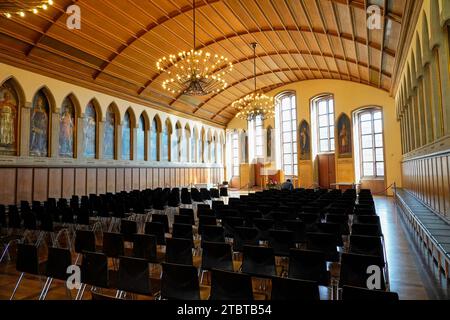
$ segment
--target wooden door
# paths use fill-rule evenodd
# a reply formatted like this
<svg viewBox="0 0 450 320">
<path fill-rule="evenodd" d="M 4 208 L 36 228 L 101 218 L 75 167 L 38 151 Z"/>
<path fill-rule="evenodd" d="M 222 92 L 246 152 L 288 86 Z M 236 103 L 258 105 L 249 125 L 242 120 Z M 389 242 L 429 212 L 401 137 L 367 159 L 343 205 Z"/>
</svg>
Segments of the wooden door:
<svg viewBox="0 0 450 320">
<path fill-rule="evenodd" d="M 318 156 L 319 168 L 319 187 L 329 189 L 335 187 L 331 185 L 336 183 L 335 162 L 335 154 L 324 154 Z"/>
</svg>

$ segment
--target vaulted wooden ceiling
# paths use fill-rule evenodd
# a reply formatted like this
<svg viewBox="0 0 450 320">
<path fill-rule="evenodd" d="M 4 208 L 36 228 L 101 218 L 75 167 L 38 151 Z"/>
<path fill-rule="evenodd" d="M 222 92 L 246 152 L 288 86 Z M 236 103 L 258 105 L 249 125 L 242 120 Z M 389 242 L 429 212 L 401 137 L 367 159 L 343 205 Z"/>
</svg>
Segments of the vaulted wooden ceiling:
<svg viewBox="0 0 450 320">
<path fill-rule="evenodd" d="M 158 104 L 163 109 L 169 107 L 179 112 L 224 125 L 232 119 L 236 112 L 230 105 L 233 101 L 253 91 L 253 75 L 251 42 L 257 42 L 257 85 L 267 91 L 292 82 L 311 79 L 342 79 L 367 84 L 388 91 L 392 90 L 405 31 L 414 0 L 197 0 L 197 49 L 204 48 L 211 52 L 227 55 L 235 65 L 234 72 L 227 77 L 229 88 L 217 94 L 199 98 L 171 95 L 160 88 L 165 76 L 158 73 L 155 62 L 163 56 L 192 48 L 192 0 L 56 0 L 53 7 L 36 15 L 30 14 L 26 17 L 0 18 L 0 61 L 13 62 L 93 88 L 104 88 L 122 97 L 150 105 Z M 368 30 L 366 9 L 374 4 L 382 8 L 382 29 Z M 71 3 L 81 7 L 81 30 L 68 30 L 66 9 Z"/>
</svg>

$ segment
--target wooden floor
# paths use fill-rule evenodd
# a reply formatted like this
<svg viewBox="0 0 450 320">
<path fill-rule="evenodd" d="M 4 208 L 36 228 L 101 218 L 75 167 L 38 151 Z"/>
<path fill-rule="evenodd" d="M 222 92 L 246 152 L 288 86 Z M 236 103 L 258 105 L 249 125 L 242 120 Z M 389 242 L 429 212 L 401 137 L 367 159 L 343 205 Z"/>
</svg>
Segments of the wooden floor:
<svg viewBox="0 0 450 320">
<path fill-rule="evenodd" d="M 450 299 L 450 287 L 448 282 L 440 275 L 434 262 L 420 241 L 416 239 L 413 233 L 409 232 L 401 214 L 398 210 L 392 198 L 379 197 L 375 199 L 378 214 L 381 219 L 386 245 L 390 278 L 391 291 L 397 292 L 402 300 L 411 300 Z M 12 264 L 1 264 L 0 269 L 0 299 L 9 299 L 19 275 Z M 16 299 L 37 299 L 42 285 L 36 278 L 26 278 L 22 283 L 17 293 Z M 68 299 L 75 296 L 76 292 L 72 291 L 70 296 L 61 283 L 56 283 L 48 295 L 48 299 Z M 209 291 L 209 286 L 202 286 L 201 295 L 203 299 L 208 297 Z M 152 272 L 152 278 L 158 278 L 160 270 L 156 267 Z M 321 297 L 326 298 L 327 293 L 321 292 Z M 87 293 L 85 298 L 89 299 L 91 294 Z M 258 299 L 265 299 L 262 294 Z M 106 292 L 110 294 L 115 292 Z"/>
</svg>

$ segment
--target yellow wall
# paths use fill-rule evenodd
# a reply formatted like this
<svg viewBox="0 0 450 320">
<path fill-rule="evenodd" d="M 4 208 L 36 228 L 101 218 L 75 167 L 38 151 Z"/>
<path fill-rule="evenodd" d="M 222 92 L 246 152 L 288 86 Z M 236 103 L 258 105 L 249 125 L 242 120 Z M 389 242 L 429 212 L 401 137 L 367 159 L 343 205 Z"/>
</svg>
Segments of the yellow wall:
<svg viewBox="0 0 450 320">
<path fill-rule="evenodd" d="M 352 112 L 363 107 L 372 106 L 377 106 L 382 107 L 384 116 L 385 151 L 386 171 L 386 180 L 388 186 L 395 181 L 399 187 L 401 184 L 401 162 L 402 158 L 401 151 L 400 128 L 399 124 L 396 119 L 395 105 L 394 100 L 387 92 L 368 86 L 352 82 L 336 80 L 311 80 L 291 84 L 268 93 L 274 96 L 282 92 L 290 90 L 296 92 L 297 102 L 297 114 L 298 125 L 305 118 L 311 125 L 310 112 L 310 99 L 320 94 L 329 93 L 334 95 L 335 105 L 335 118 L 337 119 L 341 113 L 345 113 L 352 119 Z M 337 183 L 354 182 L 355 178 L 354 167 L 354 161 L 351 159 L 336 159 L 336 165 Z M 301 187 L 310 187 L 314 182 L 314 177 L 312 161 L 301 161 L 299 164 L 299 178 Z M 270 124 L 274 127 L 274 120 L 270 120 L 265 123 L 266 127 Z M 234 129 L 237 124 L 247 124 L 236 121 L 232 123 Z"/>
</svg>

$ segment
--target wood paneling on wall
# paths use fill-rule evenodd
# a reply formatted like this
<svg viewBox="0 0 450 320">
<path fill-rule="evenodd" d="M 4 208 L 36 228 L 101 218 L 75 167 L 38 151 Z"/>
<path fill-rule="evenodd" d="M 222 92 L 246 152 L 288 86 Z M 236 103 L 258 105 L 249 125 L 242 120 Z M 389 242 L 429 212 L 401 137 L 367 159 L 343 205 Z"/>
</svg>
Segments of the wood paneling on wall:
<svg viewBox="0 0 450 320">
<path fill-rule="evenodd" d="M 223 168 L 99 168 L 25 168 L 20 167 L 10 168 L 0 168 L 0 175 L 6 183 L 0 184 L 0 203 L 5 205 L 17 203 L 23 200 L 30 201 L 44 201 L 48 198 L 69 198 L 75 194 L 79 196 L 87 195 L 92 193 L 97 194 L 111 192 L 151 189 L 159 187 L 180 187 L 187 186 L 192 183 L 201 183 L 216 184 L 223 181 L 224 173 Z"/>
<path fill-rule="evenodd" d="M 450 151 L 439 155 L 405 160 L 403 163 L 403 186 L 414 195 L 438 214 L 450 219 Z"/>
</svg>

